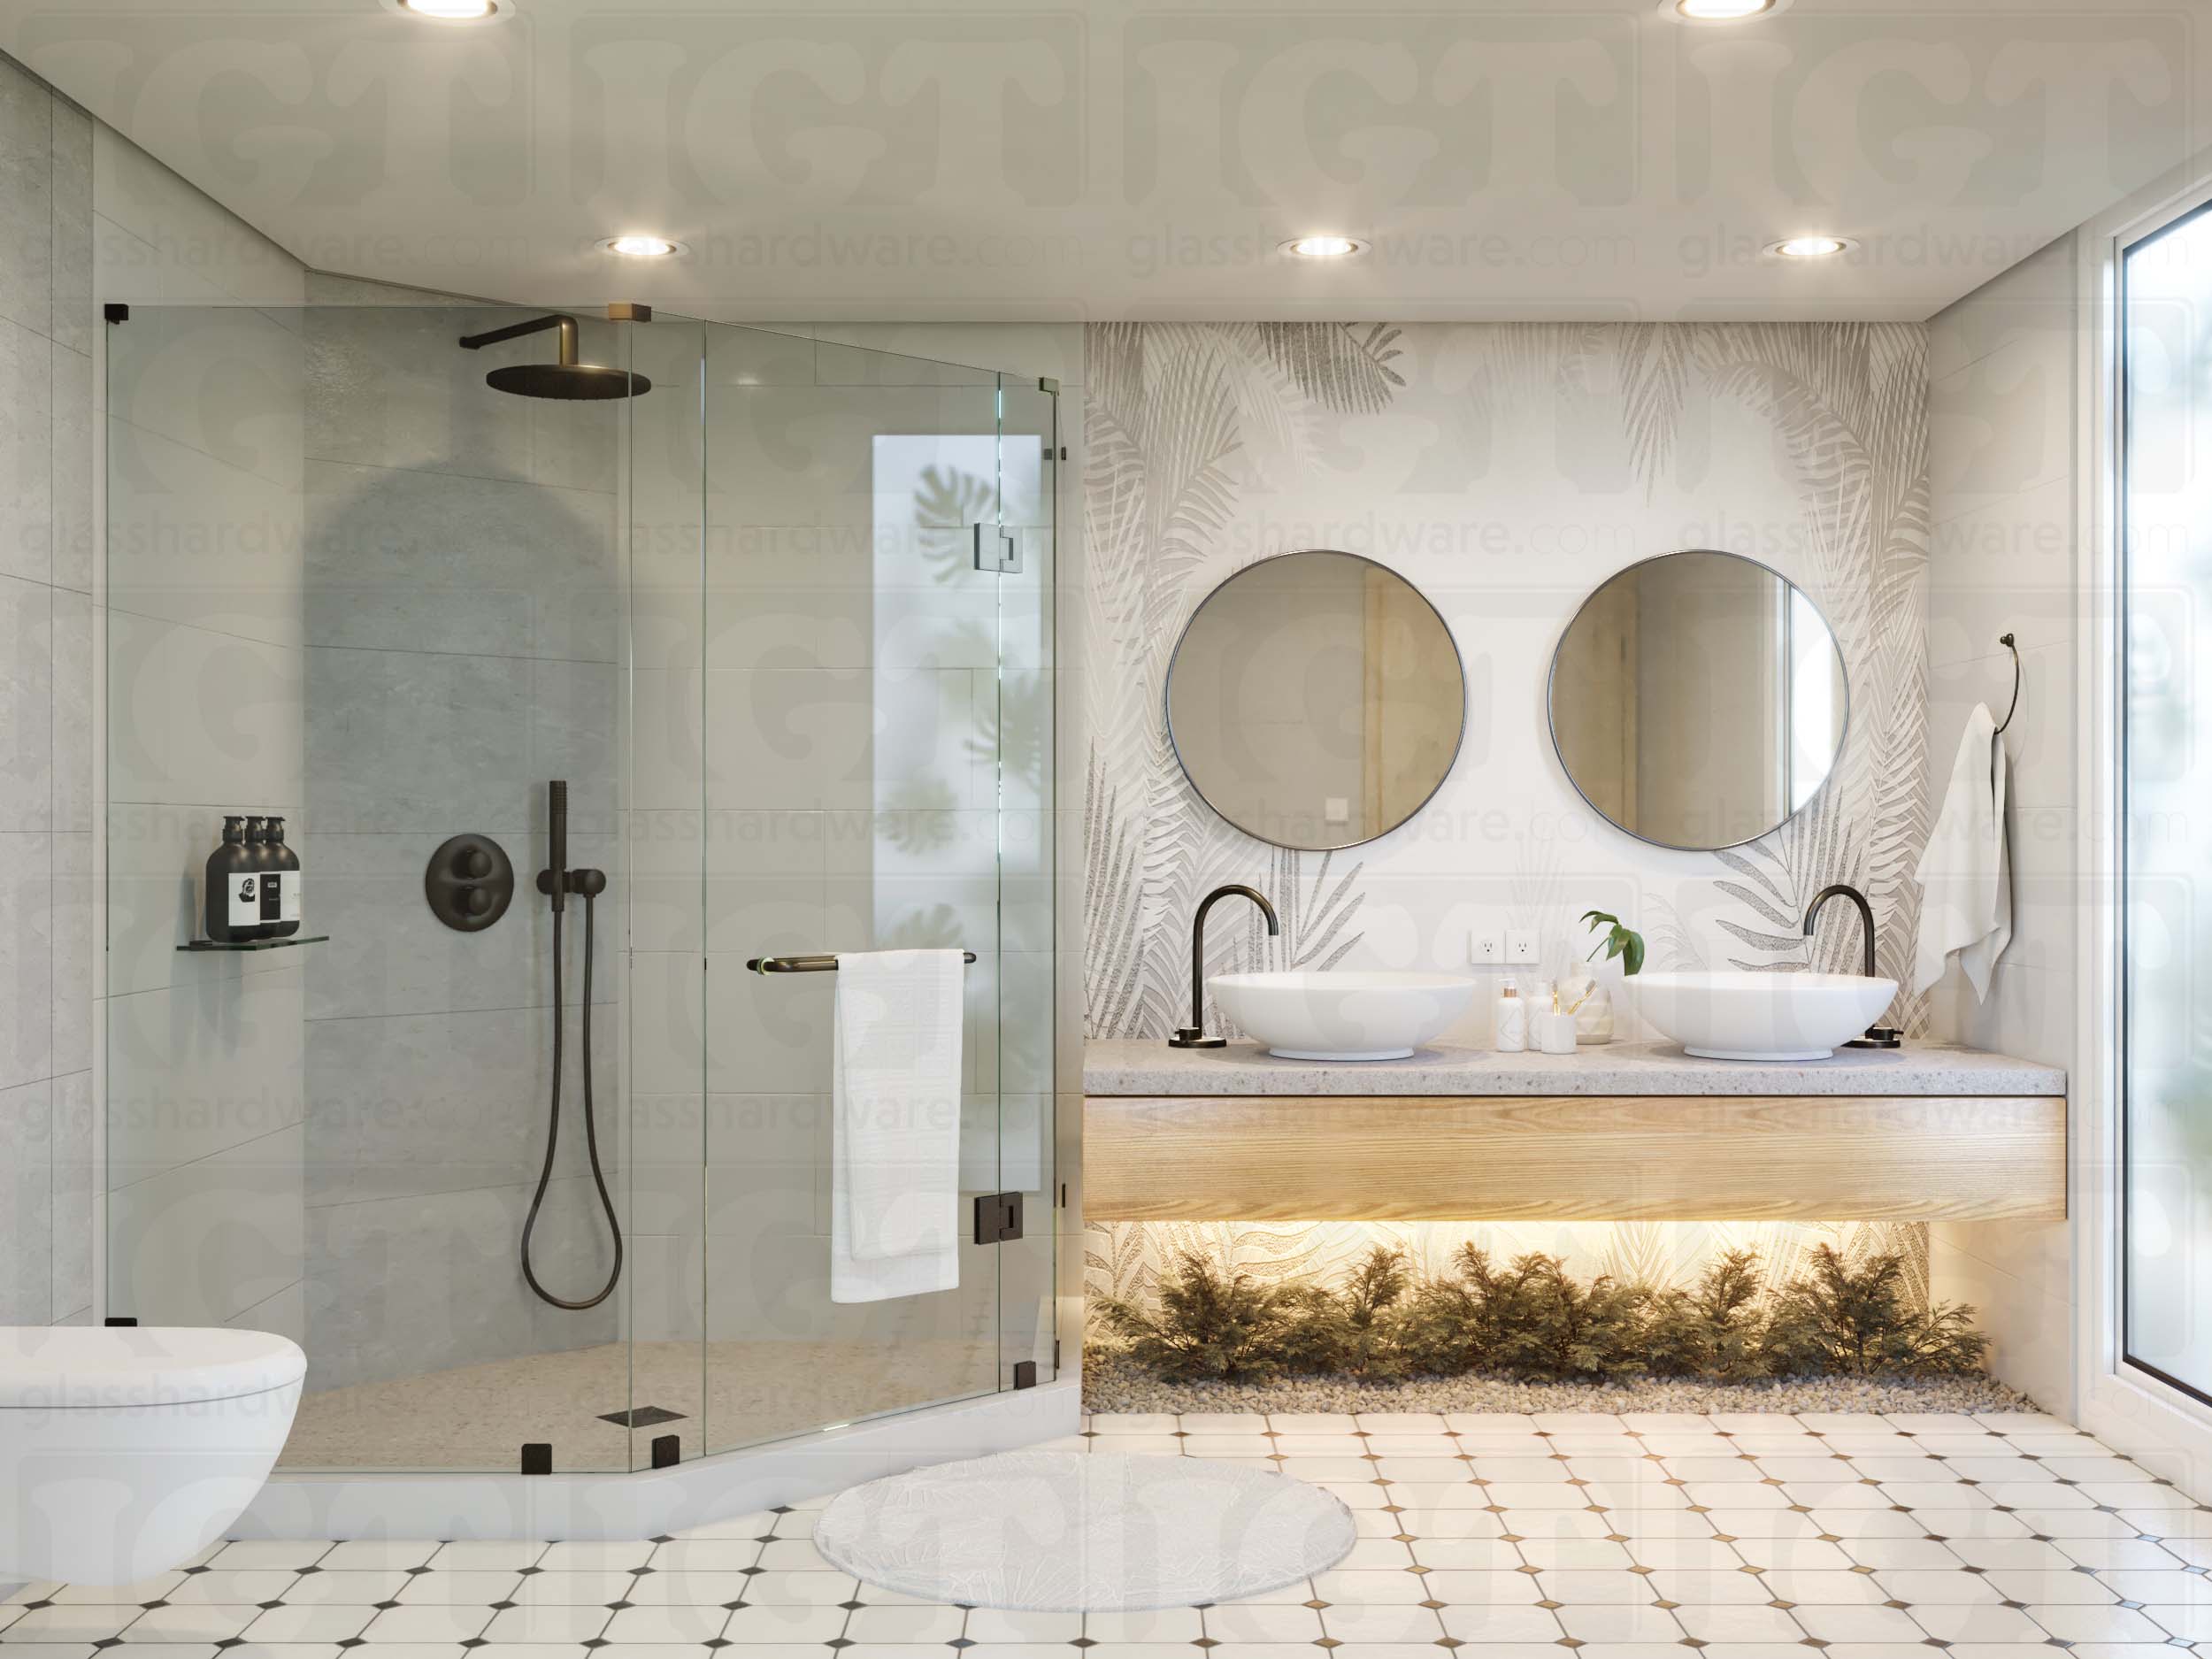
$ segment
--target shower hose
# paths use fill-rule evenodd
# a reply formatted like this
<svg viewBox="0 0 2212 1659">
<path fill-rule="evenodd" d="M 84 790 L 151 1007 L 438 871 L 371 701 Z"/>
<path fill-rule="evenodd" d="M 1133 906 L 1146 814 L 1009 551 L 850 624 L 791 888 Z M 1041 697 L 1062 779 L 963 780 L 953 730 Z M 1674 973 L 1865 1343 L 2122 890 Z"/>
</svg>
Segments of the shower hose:
<svg viewBox="0 0 2212 1659">
<path fill-rule="evenodd" d="M 597 1143 L 594 1095 L 591 1030 L 595 908 L 592 894 L 584 894 L 585 954 L 581 1000 L 584 1120 L 591 1172 L 614 1240 L 614 1260 L 608 1279 L 596 1294 L 582 1300 L 567 1300 L 548 1291 L 534 1273 L 531 1251 L 532 1236 L 553 1173 L 560 1126 L 564 1049 L 563 966 L 563 910 L 553 910 L 553 1066 L 550 1108 L 544 1161 L 522 1233 L 520 1252 L 522 1272 L 531 1290 L 546 1303 L 567 1310 L 585 1310 L 601 1304 L 613 1292 L 622 1271 L 625 1248 L 622 1232 L 603 1170 Z"/>
</svg>

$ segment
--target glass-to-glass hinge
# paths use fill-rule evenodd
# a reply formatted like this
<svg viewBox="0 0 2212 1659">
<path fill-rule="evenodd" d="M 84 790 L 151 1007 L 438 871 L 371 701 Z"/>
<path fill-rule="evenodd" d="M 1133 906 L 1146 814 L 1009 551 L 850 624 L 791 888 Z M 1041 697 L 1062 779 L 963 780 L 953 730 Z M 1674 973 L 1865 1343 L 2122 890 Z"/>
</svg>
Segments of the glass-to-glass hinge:
<svg viewBox="0 0 2212 1659">
<path fill-rule="evenodd" d="M 1022 1194 L 1004 1193 L 977 1198 L 975 1202 L 975 1241 L 979 1244 L 991 1244 L 1015 1240 L 1024 1237 Z"/>
<path fill-rule="evenodd" d="M 974 538 L 974 565 L 977 570 L 995 573 L 1018 573 L 1022 568 L 1018 545 L 1013 534 L 995 524 L 977 523 L 972 526 Z"/>
</svg>

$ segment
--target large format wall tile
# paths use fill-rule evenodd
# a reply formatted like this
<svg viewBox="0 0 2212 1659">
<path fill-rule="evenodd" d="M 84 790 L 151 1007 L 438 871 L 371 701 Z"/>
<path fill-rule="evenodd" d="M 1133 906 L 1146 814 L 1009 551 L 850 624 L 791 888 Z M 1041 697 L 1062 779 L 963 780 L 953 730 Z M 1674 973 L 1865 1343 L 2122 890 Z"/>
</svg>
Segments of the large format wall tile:
<svg viewBox="0 0 2212 1659">
<path fill-rule="evenodd" d="M 549 1007 L 452 1014 L 316 1020 L 308 1025 L 308 1202 L 325 1205 L 534 1181 L 542 1164 L 550 1107 L 552 1014 Z M 557 1179 L 588 1175 L 580 1010 L 572 1003 L 566 1010 L 561 1125 L 555 1170 Z M 618 1035 L 610 1010 L 594 1009 L 593 1089 L 603 1169 L 619 1170 L 620 1100 Z"/>
<path fill-rule="evenodd" d="M 621 608 L 615 576 L 613 498 L 603 493 L 436 472 L 352 466 L 318 461 L 309 468 L 308 599 L 310 635 L 315 644 L 614 662 L 619 654 Z"/>
<path fill-rule="evenodd" d="M 518 1185 L 318 1207 L 309 1212 L 307 1291 L 311 1388 L 384 1379 L 508 1356 L 612 1340 L 617 1329 L 618 1298 L 587 1314 L 566 1313 L 536 1302 L 521 1277 L 517 1252 L 531 1190 Z M 603 1283 L 608 1268 L 603 1222 L 585 1182 L 569 1180 L 549 1192 L 535 1259 L 542 1283 L 572 1297 Z"/>
<path fill-rule="evenodd" d="M 44 833 L 0 833 L 0 1088 L 38 1081 L 52 1074 L 52 837 Z"/>
<path fill-rule="evenodd" d="M 109 1193 L 110 1306 L 114 1313 L 165 1324 L 221 1324 L 276 1294 L 297 1279 L 303 1249 L 303 1130 L 296 1125 Z"/>
<path fill-rule="evenodd" d="M 51 445 L 54 433 L 53 352 L 47 338 L 22 323 L 0 318 L 0 572 L 42 583 L 51 580 L 54 511 Z"/>
<path fill-rule="evenodd" d="M 109 1007 L 108 1179 L 111 1189 L 125 1187 L 236 1146 L 298 1127 L 305 1115 L 302 972 L 292 952 L 287 970 L 211 980 L 110 998 Z"/>
<path fill-rule="evenodd" d="M 298 649 L 117 611 L 109 613 L 109 798 L 118 803 L 188 803 L 251 810 L 252 803 L 294 802 L 303 798 L 303 658 Z"/>
<path fill-rule="evenodd" d="M 19 65 L 0 61 L 0 316 L 43 337 L 52 333 L 53 98 L 46 87 Z"/>
<path fill-rule="evenodd" d="M 0 1252 L 0 1324 L 43 1325 L 53 1318 L 54 1135 L 52 1081 L 42 1080 L 0 1090 L 0 1237 L 12 1241 L 12 1248 Z"/>
<path fill-rule="evenodd" d="M 302 503 L 299 490 L 165 435 L 111 418 L 107 424 L 109 495 L 107 568 L 109 605 L 117 611 L 188 624 L 204 630 L 296 649 L 303 639 L 302 583 Z"/>
<path fill-rule="evenodd" d="M 515 834 L 545 825 L 545 780 L 568 780 L 572 830 L 602 834 L 612 831 L 619 681 L 611 664 L 442 654 L 316 649 L 308 651 L 307 742 L 311 828 L 318 833 L 387 833 L 457 822 L 482 833 Z"/>
</svg>

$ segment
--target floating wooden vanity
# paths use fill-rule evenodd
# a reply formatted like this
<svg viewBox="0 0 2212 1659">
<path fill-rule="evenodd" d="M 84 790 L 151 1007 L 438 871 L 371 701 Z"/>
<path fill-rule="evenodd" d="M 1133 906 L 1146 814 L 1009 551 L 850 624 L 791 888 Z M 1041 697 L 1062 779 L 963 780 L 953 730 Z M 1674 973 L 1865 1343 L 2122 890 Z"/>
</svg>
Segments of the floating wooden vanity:
<svg viewBox="0 0 2212 1659">
<path fill-rule="evenodd" d="M 1779 1064 L 1694 1060 L 1669 1044 L 1614 1044 L 1563 1057 L 1433 1048 L 1401 1062 L 1328 1065 L 1275 1059 L 1249 1044 L 1213 1051 L 1172 1051 L 1161 1043 L 1112 1041 L 1087 1045 L 1083 1211 L 1087 1219 L 1189 1220 L 1668 1219 L 2055 1220 L 2066 1215 L 2066 1097 L 2062 1071 L 1978 1051 L 1941 1047 L 1844 1051 L 1828 1062 Z"/>
</svg>

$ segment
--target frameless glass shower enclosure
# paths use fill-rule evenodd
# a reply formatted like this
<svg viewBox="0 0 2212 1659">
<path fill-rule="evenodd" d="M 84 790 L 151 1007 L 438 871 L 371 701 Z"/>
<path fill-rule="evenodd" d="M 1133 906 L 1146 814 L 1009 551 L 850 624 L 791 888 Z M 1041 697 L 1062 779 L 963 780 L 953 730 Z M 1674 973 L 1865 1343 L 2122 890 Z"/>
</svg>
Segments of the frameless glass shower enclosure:
<svg viewBox="0 0 2212 1659">
<path fill-rule="evenodd" d="M 629 1470 L 1050 1379 L 1053 1373 L 1051 652 L 1058 411 L 1049 385 L 807 337 L 683 320 L 552 322 L 509 308 L 328 303 L 289 311 L 139 306 L 107 330 L 106 1311 L 147 1323 L 247 1325 L 293 1334 L 310 1355 L 310 1389 L 283 1465 L 294 1469 Z M 972 952 L 965 974 L 957 1286 L 921 1295 L 841 1303 L 830 1286 L 834 952 L 910 947 Z M 279 940 L 210 941 L 199 873 L 228 816 L 278 818 L 303 867 L 303 926 Z"/>
</svg>

